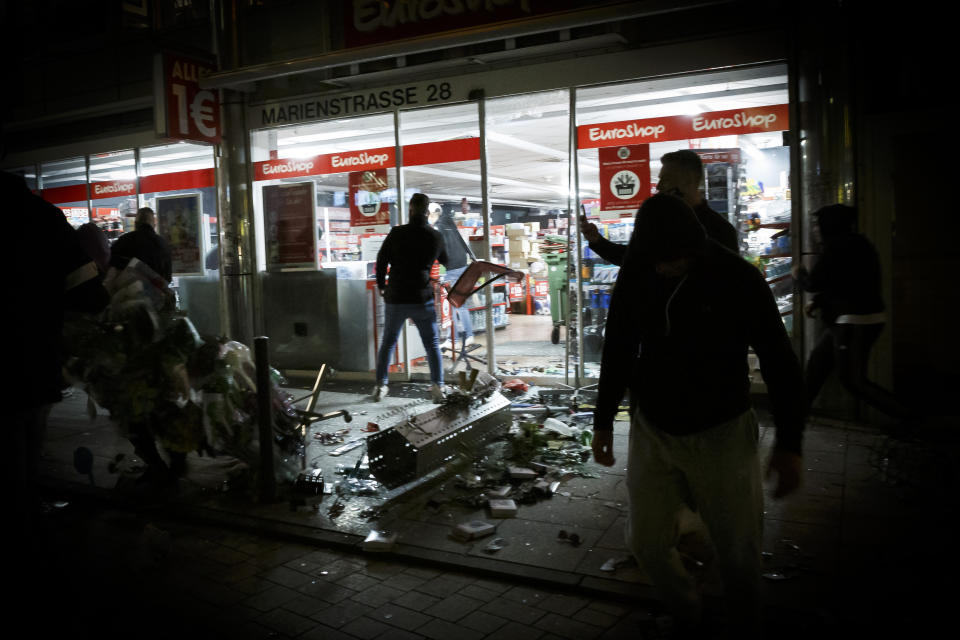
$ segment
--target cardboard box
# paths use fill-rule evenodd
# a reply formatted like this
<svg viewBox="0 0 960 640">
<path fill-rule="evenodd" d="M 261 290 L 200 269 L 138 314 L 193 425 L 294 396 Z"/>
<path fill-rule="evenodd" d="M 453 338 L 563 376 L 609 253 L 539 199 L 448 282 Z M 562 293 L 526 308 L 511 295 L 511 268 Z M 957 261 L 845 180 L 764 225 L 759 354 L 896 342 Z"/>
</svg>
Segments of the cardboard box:
<svg viewBox="0 0 960 640">
<path fill-rule="evenodd" d="M 526 227 L 521 226 L 517 228 L 509 228 L 505 231 L 508 238 L 519 237 L 524 237 L 528 235 L 528 231 Z"/>
<path fill-rule="evenodd" d="M 517 506 L 513 499 L 491 499 L 487 502 L 491 512 L 491 516 L 495 518 L 505 518 L 515 516 L 517 512 Z"/>
<path fill-rule="evenodd" d="M 457 524 L 451 531 L 451 536 L 458 540 L 467 541 L 478 539 L 495 533 L 496 529 L 496 525 L 479 520 Z"/>
<path fill-rule="evenodd" d="M 540 229 L 540 222 L 526 222 L 523 223 L 532 234 L 536 234 Z"/>
<path fill-rule="evenodd" d="M 526 269 L 528 265 L 525 259 L 516 259 L 512 257 L 508 264 L 511 269 Z"/>
</svg>

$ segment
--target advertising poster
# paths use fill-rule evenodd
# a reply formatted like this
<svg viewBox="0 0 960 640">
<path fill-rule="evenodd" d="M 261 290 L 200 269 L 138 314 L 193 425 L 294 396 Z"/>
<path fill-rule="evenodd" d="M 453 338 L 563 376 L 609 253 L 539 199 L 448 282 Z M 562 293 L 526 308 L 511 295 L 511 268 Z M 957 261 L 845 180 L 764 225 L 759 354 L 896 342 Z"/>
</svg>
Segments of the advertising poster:
<svg viewBox="0 0 960 640">
<path fill-rule="evenodd" d="M 386 169 L 377 169 L 349 173 L 349 199 L 351 223 L 351 227 L 368 227 L 378 225 L 389 225 L 390 221 L 389 208 L 389 203 L 382 201 L 382 192 L 388 188 L 387 175 Z"/>
<path fill-rule="evenodd" d="M 200 194 L 184 194 L 171 196 L 158 196 L 155 201 L 158 234 L 167 241 L 171 249 L 172 271 L 174 275 L 204 275 L 204 255 L 206 234 L 204 228 Z"/>
<path fill-rule="evenodd" d="M 265 231 L 266 263 L 268 271 L 299 268 L 315 268 L 318 263 L 317 242 L 318 238 L 314 199 L 314 182 L 303 182 L 264 186 L 262 191 Z"/>
<path fill-rule="evenodd" d="M 651 180 L 649 158 L 649 144 L 599 148 L 598 152 L 599 156 L 599 177 L 601 190 L 600 209 L 605 211 L 626 210 L 635 211 L 651 193 Z"/>
</svg>

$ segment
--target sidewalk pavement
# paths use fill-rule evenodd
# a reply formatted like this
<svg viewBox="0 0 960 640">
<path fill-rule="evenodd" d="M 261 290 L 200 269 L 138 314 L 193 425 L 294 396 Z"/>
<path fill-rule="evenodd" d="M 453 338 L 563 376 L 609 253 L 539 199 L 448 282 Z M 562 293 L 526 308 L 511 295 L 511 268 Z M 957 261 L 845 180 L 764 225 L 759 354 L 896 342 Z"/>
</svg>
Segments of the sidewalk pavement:
<svg viewBox="0 0 960 640">
<path fill-rule="evenodd" d="M 230 637 L 437 638 L 455 635 L 465 638 L 657 638 L 656 608 L 641 570 L 623 566 L 612 573 L 599 570 L 606 560 L 627 556 L 622 540 L 625 505 L 622 468 L 594 468 L 596 478 L 574 478 L 552 500 L 520 507 L 517 517 L 502 522 L 497 533 L 510 543 L 492 556 L 479 545 L 456 542 L 447 536 L 452 524 L 486 514 L 451 502 L 427 510 L 424 495 L 372 522 L 356 518 L 335 522 L 320 511 L 234 501 L 215 491 L 220 461 L 192 458 L 187 490 L 165 503 L 135 501 L 112 487 L 117 478 L 104 471 L 117 452 L 133 453 L 106 416 L 88 420 L 84 393 L 77 391 L 51 412 L 41 473 L 47 496 L 71 503 L 50 513 L 52 537 L 37 562 L 52 577 L 51 594 L 62 593 L 58 601 L 80 603 L 73 615 L 94 625 L 133 624 L 166 636 L 183 626 Z M 881 638 L 899 632 L 921 637 L 947 614 L 958 564 L 951 543 L 957 507 L 957 432 L 949 423 L 912 441 L 895 440 L 866 425 L 816 421 L 809 426 L 805 440 L 805 484 L 796 496 L 767 504 L 765 516 L 765 596 L 768 637 L 799 638 L 834 630 Z M 362 535 L 374 526 L 399 532 L 399 543 L 389 555 L 361 551 Z M 323 393 L 318 411 L 366 406 L 363 390 L 343 388 Z M 84 445 L 95 454 L 93 483 L 73 470 L 73 450 Z M 625 461 L 627 424 L 616 424 L 615 455 Z M 764 458 L 773 438 L 768 416 L 759 411 Z M 558 530 L 577 531 L 585 543 L 576 548 L 556 538 Z M 707 575 L 707 594 L 716 588 Z"/>
</svg>

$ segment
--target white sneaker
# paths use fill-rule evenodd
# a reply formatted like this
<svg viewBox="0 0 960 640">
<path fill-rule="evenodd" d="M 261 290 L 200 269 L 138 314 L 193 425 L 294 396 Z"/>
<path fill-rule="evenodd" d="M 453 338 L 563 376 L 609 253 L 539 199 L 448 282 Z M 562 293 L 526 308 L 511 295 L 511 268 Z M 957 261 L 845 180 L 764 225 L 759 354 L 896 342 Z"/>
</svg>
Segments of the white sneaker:
<svg viewBox="0 0 960 640">
<path fill-rule="evenodd" d="M 451 340 L 447 339 L 440 344 L 440 347 L 441 351 L 449 349 L 450 350 L 452 350 L 452 345 Z"/>
<path fill-rule="evenodd" d="M 432 400 L 435 404 L 439 404 L 444 402 L 445 398 L 444 392 L 440 386 L 436 384 L 432 384 L 430 387 L 430 393 Z"/>
<path fill-rule="evenodd" d="M 382 398 L 388 395 L 388 385 L 376 385 L 371 394 L 375 402 L 379 402 Z"/>
<path fill-rule="evenodd" d="M 475 340 L 473 335 L 469 335 L 471 336 L 467 336 L 463 342 L 464 346 L 468 346 L 474 344 Z"/>
</svg>

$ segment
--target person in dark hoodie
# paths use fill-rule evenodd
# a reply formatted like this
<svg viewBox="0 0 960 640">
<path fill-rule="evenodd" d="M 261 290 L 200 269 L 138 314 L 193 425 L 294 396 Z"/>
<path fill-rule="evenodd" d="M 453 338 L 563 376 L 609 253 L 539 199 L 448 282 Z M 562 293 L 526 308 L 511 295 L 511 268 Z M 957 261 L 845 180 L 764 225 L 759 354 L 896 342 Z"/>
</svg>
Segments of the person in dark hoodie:
<svg viewBox="0 0 960 640">
<path fill-rule="evenodd" d="M 626 541 L 681 627 L 695 633 L 701 618 L 701 604 L 695 579 L 685 570 L 678 549 L 678 516 L 688 508 L 698 513 L 709 532 L 724 585 L 727 620 L 734 638 L 759 635 L 759 584 L 763 500 L 758 448 L 758 426 L 749 398 L 748 347 L 755 349 L 769 393 L 777 437 L 766 473 L 779 476 L 774 497 L 786 496 L 799 486 L 801 470 L 801 440 L 805 408 L 801 370 L 766 281 L 755 267 L 710 239 L 690 207 L 680 198 L 660 193 L 644 201 L 636 217 L 635 226 L 611 301 L 594 418 L 593 454 L 599 464 L 614 465 L 612 427 L 619 404 L 628 387 L 633 408 L 627 463 L 627 486 L 630 504 Z"/>
<path fill-rule="evenodd" d="M 841 383 L 850 393 L 896 419 L 906 421 L 911 418 L 911 412 L 888 391 L 867 378 L 866 369 L 872 347 L 881 333 L 885 323 L 885 308 L 881 293 L 881 274 L 879 258 L 873 245 L 863 236 L 856 232 L 857 212 L 853 207 L 837 204 L 821 208 L 813 214 L 815 235 L 819 236 L 822 246 L 821 257 L 810 271 L 799 265 L 792 270 L 795 279 L 802 288 L 815 294 L 806 311 L 811 317 L 818 312 L 825 325 L 823 332 L 809 356 L 806 369 L 806 387 L 808 406 L 814 401 L 831 371 L 835 370 Z"/>
<path fill-rule="evenodd" d="M 378 252 L 376 263 L 376 278 L 378 288 L 385 301 L 385 313 L 383 335 L 378 352 L 376 370 L 376 383 L 372 393 L 374 400 L 378 401 L 388 393 L 388 363 L 404 323 L 409 317 L 416 324 L 426 352 L 432 383 L 429 394 L 435 403 L 443 402 L 444 396 L 442 387 L 444 382 L 438 335 L 438 325 L 434 302 L 434 292 L 430 277 L 430 272 L 435 260 L 446 266 L 449 262 L 442 235 L 427 223 L 429 199 L 425 194 L 415 193 L 409 203 L 409 223 L 393 227 Z"/>
<path fill-rule="evenodd" d="M 114 243 L 111 248 L 110 265 L 118 270 L 124 269 L 132 258 L 136 258 L 143 262 L 169 283 L 172 279 L 172 264 L 171 251 L 166 241 L 156 233 L 156 215 L 150 207 L 142 207 L 137 212 L 135 224 L 135 230 L 122 235 Z"/>
<path fill-rule="evenodd" d="M 477 259 L 459 231 L 452 211 L 443 209 L 439 204 L 431 203 L 430 208 L 430 223 L 442 234 L 448 259 L 444 276 L 444 281 L 452 285 L 457 281 L 467 267 L 470 260 Z M 458 339 L 462 345 L 468 345 L 472 342 L 474 333 L 469 309 L 457 307 L 454 311 L 455 324 Z"/>
<path fill-rule="evenodd" d="M 736 229 L 724 217 L 709 206 L 703 194 L 704 172 L 701 159 L 695 152 L 688 150 L 680 150 L 664 154 L 661 158 L 661 165 L 657 186 L 658 193 L 664 193 L 680 197 L 692 208 L 697 219 L 705 229 L 707 236 L 735 253 L 739 253 L 739 241 Z M 588 242 L 591 250 L 605 260 L 615 265 L 622 266 L 626 251 L 626 247 L 611 241 L 601 235 L 595 224 L 589 222 L 584 215 L 580 217 L 581 230 Z"/>
</svg>

